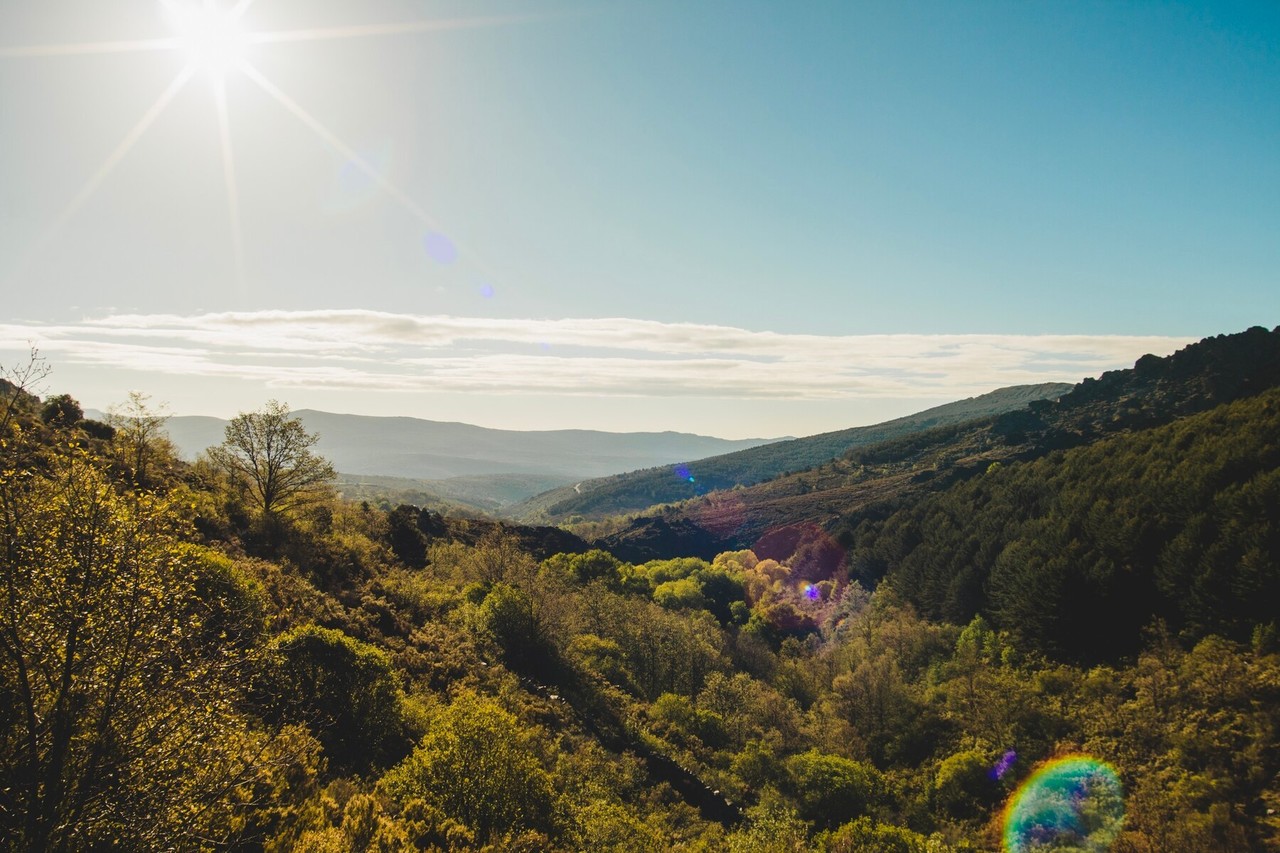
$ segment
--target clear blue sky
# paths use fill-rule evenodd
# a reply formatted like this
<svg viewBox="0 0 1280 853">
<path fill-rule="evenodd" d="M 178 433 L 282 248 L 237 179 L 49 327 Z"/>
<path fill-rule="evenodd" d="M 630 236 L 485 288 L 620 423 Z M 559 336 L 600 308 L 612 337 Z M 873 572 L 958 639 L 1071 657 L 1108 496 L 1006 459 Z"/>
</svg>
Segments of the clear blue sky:
<svg viewBox="0 0 1280 853">
<path fill-rule="evenodd" d="M 192 57 L 179 31 L 176 49 L 108 52 L 46 46 L 176 38 L 156 2 L 56 0 L 0 8 L 0 362 L 11 365 L 33 339 L 53 363 L 55 387 L 101 407 L 140 387 L 184 413 L 231 414 L 273 396 L 301 406 L 536 428 L 678 429 L 727 435 L 807 433 L 867 422 L 1013 382 L 1080 378 L 1205 335 L 1280 323 L 1280 4 L 1068 2 L 366 2 L 255 0 L 239 22 L 245 33 L 306 33 L 234 48 L 252 72 L 227 71 L 225 124 L 219 122 L 212 72 L 201 66 L 143 127 L 138 124 Z M 428 32 L 423 20 L 458 24 Z"/>
</svg>

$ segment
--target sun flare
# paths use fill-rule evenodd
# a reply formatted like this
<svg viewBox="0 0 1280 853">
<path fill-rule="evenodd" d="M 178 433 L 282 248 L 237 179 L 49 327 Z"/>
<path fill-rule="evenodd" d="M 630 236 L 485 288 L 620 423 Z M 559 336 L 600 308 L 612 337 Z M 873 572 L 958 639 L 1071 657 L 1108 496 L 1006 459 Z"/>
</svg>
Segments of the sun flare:
<svg viewBox="0 0 1280 853">
<path fill-rule="evenodd" d="M 231 238 L 231 253 L 241 291 L 247 286 L 244 265 L 244 236 L 242 232 L 227 82 L 236 75 L 253 83 L 284 109 L 303 123 L 326 145 L 423 224 L 424 228 L 440 229 L 421 206 L 318 119 L 253 66 L 251 54 L 264 45 L 405 35 L 519 23 L 539 17 L 524 15 L 475 17 L 261 31 L 247 27 L 246 14 L 256 0 L 156 0 L 161 17 L 169 32 L 167 36 L 109 41 L 13 45 L 0 45 L 0 60 L 27 58 L 121 54 L 147 52 L 171 52 L 177 54 L 183 64 L 147 110 L 84 183 L 40 237 L 33 241 L 32 255 L 44 251 L 67 222 L 71 220 L 193 79 L 202 76 L 209 82 L 216 116 Z"/>
<path fill-rule="evenodd" d="M 197 0 L 188 3 L 164 2 L 163 9 L 167 24 L 178 41 L 189 67 L 219 81 L 229 72 L 242 65 L 246 60 L 249 37 L 243 26 L 240 6 L 230 9 L 224 8 L 209 0 Z"/>
</svg>

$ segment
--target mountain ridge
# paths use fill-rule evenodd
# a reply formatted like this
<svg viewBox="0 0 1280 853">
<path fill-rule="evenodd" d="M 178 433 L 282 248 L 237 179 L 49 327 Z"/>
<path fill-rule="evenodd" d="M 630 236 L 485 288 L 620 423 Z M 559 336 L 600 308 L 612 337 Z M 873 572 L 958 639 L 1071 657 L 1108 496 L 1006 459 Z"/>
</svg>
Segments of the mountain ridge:
<svg viewBox="0 0 1280 853">
<path fill-rule="evenodd" d="M 319 434 L 316 451 L 330 460 L 338 470 L 354 474 L 428 480 L 499 475 L 536 475 L 568 482 L 678 460 L 692 454 L 727 451 L 758 446 L 776 439 L 724 439 L 674 431 L 622 433 L 580 429 L 523 431 L 494 429 L 453 421 L 437 421 L 401 416 L 389 417 L 334 413 L 301 408 L 290 413 L 301 420 L 308 431 Z M 207 416 L 172 416 L 165 425 L 171 439 L 184 457 L 190 459 L 206 448 L 221 443 L 226 420 Z"/>
<path fill-rule="evenodd" d="M 878 444 L 851 449 L 838 460 L 744 488 L 702 496 L 631 521 L 623 528 L 598 538 L 596 544 L 631 562 L 751 547 L 760 555 L 784 559 L 810 544 L 836 552 L 835 537 L 857 526 L 860 519 L 886 514 L 903 502 L 983 473 L 993 464 L 1026 461 L 1116 434 L 1153 428 L 1280 385 L 1280 331 L 1254 327 L 1239 333 L 1205 338 L 1163 358 L 1145 354 L 1131 367 L 1086 379 L 1056 400 L 1033 401 L 1023 409 L 945 427 L 938 427 Z"/>
<path fill-rule="evenodd" d="M 505 511 L 512 518 L 529 523 L 554 523 L 577 517 L 588 519 L 644 510 L 651 506 L 688 499 L 714 491 L 754 485 L 785 473 L 806 469 L 835 459 L 850 448 L 912 432 L 1024 407 L 1031 402 L 1057 396 L 1075 387 L 1067 383 L 1043 383 L 1003 388 L 877 424 L 848 428 L 774 443 L 683 463 L 678 478 L 670 467 L 642 469 L 561 488 L 535 496 Z"/>
</svg>

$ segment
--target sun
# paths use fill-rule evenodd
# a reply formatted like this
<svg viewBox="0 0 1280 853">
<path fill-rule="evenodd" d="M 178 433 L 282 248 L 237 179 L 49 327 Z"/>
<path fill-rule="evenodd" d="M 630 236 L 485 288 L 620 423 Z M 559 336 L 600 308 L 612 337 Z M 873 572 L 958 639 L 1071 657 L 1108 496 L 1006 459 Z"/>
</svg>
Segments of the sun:
<svg viewBox="0 0 1280 853">
<path fill-rule="evenodd" d="M 147 52 L 174 52 L 184 61 L 179 71 L 36 242 L 32 251 L 42 251 L 66 222 L 81 208 L 193 78 L 201 76 L 209 81 L 216 116 L 234 263 L 241 292 L 247 287 L 227 83 L 235 75 L 252 82 L 285 110 L 307 126 L 321 141 L 433 232 L 441 229 L 418 203 L 389 180 L 382 172 L 254 67 L 249 53 L 262 45 L 402 35 L 520 23 L 542 17 L 525 15 L 477 17 L 265 31 L 247 30 L 244 17 L 257 0 L 158 0 L 162 17 L 170 32 L 166 37 L 107 41 L 7 46 L 0 43 L 0 60 L 24 58 Z"/>
<path fill-rule="evenodd" d="M 186 3 L 171 0 L 162 3 L 165 19 L 178 43 L 179 49 L 192 69 L 220 82 L 230 72 L 238 68 L 246 61 L 249 37 L 243 26 L 242 18 L 243 4 L 228 10 L 209 0 L 190 0 Z"/>
</svg>

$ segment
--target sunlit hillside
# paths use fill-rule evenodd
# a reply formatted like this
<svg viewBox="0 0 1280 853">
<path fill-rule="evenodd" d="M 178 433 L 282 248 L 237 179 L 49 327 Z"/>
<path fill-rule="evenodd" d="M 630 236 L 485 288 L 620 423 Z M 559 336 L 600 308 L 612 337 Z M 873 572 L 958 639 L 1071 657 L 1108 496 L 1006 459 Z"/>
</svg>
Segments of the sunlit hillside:
<svg viewBox="0 0 1280 853">
<path fill-rule="evenodd" d="M 199 464 L 182 462 L 141 396 L 103 421 L 87 420 L 71 396 L 30 396 L 21 369 L 4 388 L 0 521 L 6 582 L 0 686 L 11 699 L 0 722 L 0 827 L 10 849 L 90 849 L 105 845 L 242 850 L 688 850 L 949 851 L 1011 849 L 1045 835 L 1087 850 L 1268 850 L 1279 844 L 1280 657 L 1273 606 L 1280 589 L 1275 517 L 1280 405 L 1270 349 L 1280 330 L 1207 340 L 1174 359 L 1103 378 L 1102 387 L 1128 389 L 1129 422 L 1118 430 L 1074 432 L 1073 447 L 990 462 L 977 474 L 898 491 L 881 512 L 851 511 L 833 538 L 796 538 L 793 552 L 768 557 L 749 548 L 641 561 L 624 559 L 561 530 L 451 517 L 407 504 L 388 510 L 336 498 L 331 463 L 312 451 L 316 438 L 282 405 L 241 414 Z M 843 460 L 868 469 L 921 461 L 974 430 L 1007 429 L 1002 415 L 854 449 Z M 1088 385 L 1035 411 L 1044 425 L 1082 422 L 1072 396 L 1084 394 L 1095 425 L 1103 397 Z M 1252 373 L 1216 369 L 1248 351 Z"/>
</svg>

